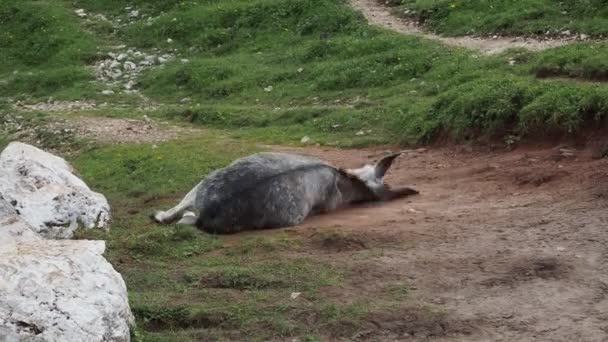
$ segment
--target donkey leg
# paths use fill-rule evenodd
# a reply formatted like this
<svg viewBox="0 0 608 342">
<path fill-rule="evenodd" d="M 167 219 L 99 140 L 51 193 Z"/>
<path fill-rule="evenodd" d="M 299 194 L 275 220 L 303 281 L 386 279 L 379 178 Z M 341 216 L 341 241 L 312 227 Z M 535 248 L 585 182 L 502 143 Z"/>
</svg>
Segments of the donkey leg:
<svg viewBox="0 0 608 342">
<path fill-rule="evenodd" d="M 193 209 L 194 205 L 195 205 L 196 195 L 200 186 L 202 182 L 198 184 L 188 193 L 186 195 L 178 205 L 166 211 L 159 211 L 154 214 L 153 217 L 154 220 L 159 223 L 170 223 L 182 217 L 185 211 Z"/>
</svg>

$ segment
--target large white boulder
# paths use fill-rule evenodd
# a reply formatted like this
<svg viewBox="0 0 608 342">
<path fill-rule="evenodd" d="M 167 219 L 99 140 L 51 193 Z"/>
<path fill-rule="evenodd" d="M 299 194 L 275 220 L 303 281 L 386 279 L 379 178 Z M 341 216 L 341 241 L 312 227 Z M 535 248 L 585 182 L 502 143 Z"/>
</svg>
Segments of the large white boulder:
<svg viewBox="0 0 608 342">
<path fill-rule="evenodd" d="M 102 256 L 106 244 L 102 241 L 72 240 L 45 240 L 34 234 L 27 223 L 21 219 L 7 202 L 0 197 L 0 341 L 14 342 L 21 341 L 130 341 L 129 327 L 134 320 L 129 307 L 126 287 L 122 278 Z"/>
<path fill-rule="evenodd" d="M 70 238 L 81 222 L 86 228 L 105 227 L 110 219 L 110 207 L 105 197 L 98 193 L 91 191 L 85 183 L 73 173 L 72 167 L 63 159 L 26 144 L 15 142 L 11 142 L 0 155 L 0 193 L 18 212 L 21 217 L 38 233 L 47 238 Z"/>
</svg>

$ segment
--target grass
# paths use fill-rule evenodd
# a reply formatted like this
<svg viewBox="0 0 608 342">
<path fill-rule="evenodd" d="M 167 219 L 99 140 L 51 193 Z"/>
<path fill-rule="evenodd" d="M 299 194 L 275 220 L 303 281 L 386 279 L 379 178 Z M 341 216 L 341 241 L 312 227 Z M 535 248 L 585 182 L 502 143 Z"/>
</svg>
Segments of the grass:
<svg viewBox="0 0 608 342">
<path fill-rule="evenodd" d="M 55 1 L 2 1 L 0 5 L 0 73 L 0 95 L 5 96 L 17 96 L 25 94 L 38 98 L 51 96 L 73 99 L 91 93 L 91 85 L 92 75 L 84 69 L 84 65 L 96 59 L 96 38 L 81 29 L 75 16 Z"/>
<path fill-rule="evenodd" d="M 433 30 L 446 35 L 462 35 L 477 34 L 484 35 L 495 34 L 518 35 L 540 35 L 559 36 L 562 32 L 581 33 L 596 37 L 605 36 L 608 32 L 608 8 L 603 0 L 566 1 L 548 0 L 520 0 L 516 1 L 504 0 L 393 0 L 391 4 L 399 6 L 395 12 L 401 15 L 415 18 Z"/>
<path fill-rule="evenodd" d="M 77 238 L 104 238 L 108 245 L 107 257 L 124 277 L 129 289 L 130 303 L 139 324 L 134 337 L 143 341 L 199 340 L 204 339 L 246 339 L 263 340 L 296 336 L 312 336 L 332 334 L 336 325 L 346 321 L 356 322 L 365 316 L 366 310 L 363 304 L 329 304 L 320 291 L 325 286 L 340 286 L 344 272 L 330 264 L 295 252 L 304 248 L 299 240 L 281 234 L 244 238 L 234 243 L 200 232 L 193 228 L 160 226 L 152 223 L 146 216 L 154 211 L 174 204 L 185 191 L 211 170 L 224 165 L 236 157 L 250 153 L 252 148 L 209 132 L 207 136 L 159 144 L 155 150 L 149 145 L 98 146 L 89 149 L 71 160 L 87 183 L 94 189 L 107 195 L 114 211 L 113 225 L 109 233 L 98 231 L 81 231 Z M 300 301 L 289 298 L 292 292 L 302 292 Z"/>
</svg>

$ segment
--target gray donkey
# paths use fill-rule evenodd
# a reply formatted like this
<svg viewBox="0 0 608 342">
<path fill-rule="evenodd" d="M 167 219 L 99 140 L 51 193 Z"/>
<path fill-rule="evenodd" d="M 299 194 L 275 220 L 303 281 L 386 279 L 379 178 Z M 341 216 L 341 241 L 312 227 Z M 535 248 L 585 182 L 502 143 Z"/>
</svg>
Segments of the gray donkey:
<svg viewBox="0 0 608 342">
<path fill-rule="evenodd" d="M 198 228 L 211 233 L 233 233 L 248 229 L 277 228 L 300 224 L 308 216 L 334 210 L 351 204 L 378 201 L 385 201 L 416 194 L 417 191 L 409 188 L 391 189 L 382 181 L 385 174 L 399 153 L 390 155 L 373 165 L 368 164 L 358 169 L 346 169 L 336 168 L 315 158 L 283 153 L 257 153 L 237 160 L 228 166 L 211 173 L 192 189 L 179 204 L 170 210 L 158 212 L 152 218 L 160 223 L 170 223 L 180 219 L 179 224 L 195 224 Z M 199 212 L 197 216 L 191 209 Z"/>
</svg>

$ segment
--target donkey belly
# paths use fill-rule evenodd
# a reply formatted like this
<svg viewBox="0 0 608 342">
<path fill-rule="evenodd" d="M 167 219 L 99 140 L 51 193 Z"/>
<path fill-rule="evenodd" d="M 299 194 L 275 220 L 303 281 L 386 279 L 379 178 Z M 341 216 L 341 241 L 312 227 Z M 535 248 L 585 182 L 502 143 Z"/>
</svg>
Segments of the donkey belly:
<svg viewBox="0 0 608 342">
<path fill-rule="evenodd" d="M 328 169 L 319 171 L 311 175 L 293 174 L 282 175 L 260 184 L 249 191 L 244 191 L 219 201 L 210 198 L 200 200 L 204 204 L 200 207 L 199 228 L 209 232 L 218 233 L 231 233 L 249 229 L 275 228 L 292 226 L 302 223 L 311 213 L 315 209 L 326 206 L 326 202 L 333 200 L 337 191 L 333 173 Z"/>
</svg>

